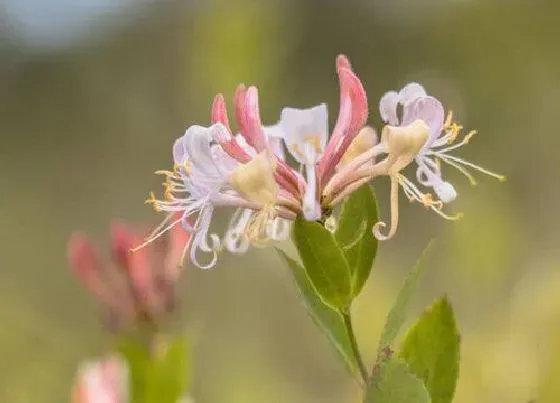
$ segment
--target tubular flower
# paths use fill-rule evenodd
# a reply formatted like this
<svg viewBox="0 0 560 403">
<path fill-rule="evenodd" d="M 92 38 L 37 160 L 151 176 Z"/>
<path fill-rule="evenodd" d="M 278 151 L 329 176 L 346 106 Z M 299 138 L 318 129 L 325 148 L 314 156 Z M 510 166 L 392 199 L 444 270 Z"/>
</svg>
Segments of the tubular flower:
<svg viewBox="0 0 560 403">
<path fill-rule="evenodd" d="M 175 307 L 176 286 L 180 273 L 177 263 L 180 259 L 190 235 L 179 226 L 148 248 L 143 249 L 137 253 L 131 254 L 130 249 L 141 241 L 139 233 L 120 223 L 113 223 L 111 230 L 111 243 L 112 259 L 110 263 L 101 260 L 96 248 L 84 234 L 75 231 L 68 240 L 68 260 L 71 268 L 83 285 L 99 302 L 110 327 L 116 330 L 133 327 L 142 323 L 158 324 L 164 321 Z"/>
<path fill-rule="evenodd" d="M 361 185 L 378 176 L 385 175 L 389 176 L 391 183 L 391 226 L 387 235 L 381 234 L 380 229 L 387 225 L 383 222 L 377 223 L 373 229 L 376 237 L 382 241 L 395 235 L 398 223 L 398 190 L 399 184 L 410 201 L 417 201 L 446 219 L 454 220 L 460 218 L 461 214 L 449 215 L 442 211 L 443 205 L 456 199 L 457 193 L 453 185 L 442 178 L 440 163 L 442 161 L 457 169 L 469 179 L 472 184 L 477 183 L 466 168 L 471 168 L 501 180 L 506 178 L 450 154 L 450 152 L 467 144 L 476 132 L 472 131 L 458 141 L 462 127 L 452 121 L 451 111 L 444 122 L 444 108 L 436 98 L 428 96 L 420 84 L 412 83 L 406 86 L 398 93 L 393 91 L 386 93 L 381 99 L 379 107 L 381 117 L 387 124 L 382 131 L 381 142 L 365 152 L 358 153 L 343 159 L 343 164 L 327 186 L 324 196 L 335 204 Z M 434 189 L 435 196 L 421 191 L 418 186 L 400 172 L 412 162 L 416 163 L 416 178 L 420 185 Z M 348 149 L 347 153 L 362 147 L 357 144 Z M 364 143 L 369 141 L 358 136 L 354 141 L 360 141 Z M 387 156 L 375 164 L 375 162 L 382 155 Z"/>
<path fill-rule="evenodd" d="M 210 127 L 191 126 L 173 146 L 174 170 L 155 172 L 165 175 L 163 199 L 156 199 L 152 193 L 147 201 L 158 211 L 181 214 L 180 218 L 174 220 L 168 217 L 139 249 L 180 223 L 193 234 L 190 243 L 190 258 L 197 267 L 206 268 L 216 265 L 218 254 L 224 247 L 233 253 L 244 253 L 251 244 L 259 246 L 274 240 L 285 240 L 289 235 L 290 221 L 301 215 L 308 220 L 321 220 L 328 206 L 321 202 L 322 191 L 353 139 L 364 125 L 367 118 L 367 100 L 362 84 L 352 71 L 349 61 L 345 56 L 339 56 L 336 63 L 341 92 L 341 101 L 338 119 L 329 140 L 327 108 L 325 104 L 306 109 L 284 108 L 278 122 L 272 126 L 263 126 L 260 117 L 257 87 L 240 85 L 235 92 L 234 102 L 237 131 L 236 135 L 231 129 L 223 95 L 218 94 L 213 101 Z M 215 207 L 231 206 L 238 207 L 223 237 L 209 231 L 211 220 Z M 289 166 L 285 158 L 285 148 L 300 166 L 294 168 Z M 212 255 L 208 263 L 203 263 L 198 260 L 198 250 Z M 305 177 L 300 174 L 300 167 L 305 168 Z"/>
<path fill-rule="evenodd" d="M 429 137 L 422 149 L 414 159 L 417 165 L 416 176 L 417 180 L 421 185 L 433 188 L 438 199 L 443 203 L 449 203 L 457 197 L 457 192 L 452 184 L 442 179 L 441 161 L 455 168 L 469 179 L 471 184 L 477 184 L 474 178 L 468 171 L 468 167 L 503 181 L 505 176 L 496 174 L 449 153 L 467 144 L 476 133 L 474 130 L 460 138 L 463 127 L 453 121 L 453 115 L 451 110 L 444 121 L 444 109 L 440 101 L 433 97 L 429 96 L 421 85 L 416 83 L 410 83 L 398 92 L 392 91 L 385 94 L 382 98 L 379 106 L 382 119 L 392 125 L 406 125 L 417 119 L 422 119 L 429 127 Z M 402 119 L 398 119 L 398 106 L 402 106 Z"/>
<path fill-rule="evenodd" d="M 179 219 L 167 218 L 140 248 L 179 223 L 192 233 L 192 241 L 184 248 L 190 248 L 190 258 L 197 267 L 206 268 L 216 265 L 218 253 L 224 248 L 235 253 L 245 253 L 251 245 L 264 245 L 273 240 L 283 240 L 288 237 L 290 222 L 300 215 L 307 220 L 320 221 L 336 228 L 336 221 L 331 215 L 333 208 L 351 193 L 378 176 L 388 176 L 391 184 L 391 221 L 387 235 L 380 232 L 387 225 L 381 221 L 372 228 L 377 239 L 388 239 L 395 234 L 398 223 L 398 190 L 400 186 L 411 201 L 417 201 L 447 219 L 459 218 L 443 213 L 442 206 L 457 197 L 453 185 L 443 180 L 439 162 L 443 161 L 456 168 L 474 182 L 466 168 L 471 168 L 501 179 L 502 177 L 450 154 L 455 149 L 467 144 L 474 131 L 456 143 L 461 127 L 452 121 L 452 114 L 444 121 L 443 107 L 438 100 L 427 95 L 419 84 L 409 84 L 399 92 L 387 92 L 380 101 L 380 115 L 387 124 L 381 132 L 380 141 L 375 130 L 367 125 L 368 101 L 362 84 L 345 56 L 339 55 L 335 61 L 340 90 L 340 103 L 336 124 L 329 132 L 327 104 L 322 104 L 302 109 L 287 107 L 281 111 L 279 120 L 274 126 L 263 126 L 261 122 L 257 87 L 240 85 L 233 96 L 237 133 L 231 130 L 224 98 L 220 93 L 215 98 L 212 106 L 210 127 L 192 126 L 175 143 L 173 149 L 174 167 L 172 171 L 156 171 L 166 176 L 163 199 L 158 201 L 152 193 L 148 201 L 156 210 L 181 214 Z M 223 237 L 209 230 L 215 207 L 232 206 L 237 208 Z M 420 185 L 434 189 L 436 196 L 421 191 L 417 185 L 403 175 L 402 171 L 413 162 L 417 165 L 416 177 Z M 210 262 L 203 264 L 198 260 L 198 250 L 211 254 Z M 285 149 L 298 164 L 292 168 L 286 160 Z"/>
</svg>

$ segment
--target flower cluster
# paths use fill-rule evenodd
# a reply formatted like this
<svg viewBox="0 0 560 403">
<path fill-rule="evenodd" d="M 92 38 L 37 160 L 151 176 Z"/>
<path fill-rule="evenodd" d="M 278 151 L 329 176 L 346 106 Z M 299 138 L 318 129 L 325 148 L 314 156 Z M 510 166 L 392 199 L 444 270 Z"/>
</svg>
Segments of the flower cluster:
<svg viewBox="0 0 560 403">
<path fill-rule="evenodd" d="M 355 190 L 379 176 L 387 176 L 391 183 L 391 218 L 388 232 L 383 234 L 386 223 L 378 222 L 372 230 L 378 239 L 388 239 L 395 234 L 398 222 L 398 191 L 400 186 L 410 200 L 417 201 L 447 219 L 455 219 L 459 216 L 443 213 L 443 206 L 457 197 L 454 186 L 442 178 L 441 162 L 449 164 L 474 181 L 467 169 L 471 168 L 498 178 L 502 177 L 450 154 L 454 150 L 468 143 L 474 131 L 461 138 L 461 126 L 453 122 L 451 112 L 446 119 L 443 107 L 437 99 L 427 95 L 422 86 L 415 83 L 408 84 L 399 92 L 388 92 L 381 99 L 378 111 L 386 124 L 379 139 L 374 129 L 366 125 L 368 114 L 368 104 L 364 87 L 345 56 L 341 55 L 335 60 L 340 89 L 340 105 L 335 126 L 329 131 L 327 105 L 321 104 L 307 109 L 283 108 L 277 124 L 264 127 L 260 119 L 258 91 L 256 87 L 239 86 L 234 97 L 237 132 L 231 130 L 224 98 L 220 93 L 213 101 L 210 126 L 191 126 L 173 145 L 173 170 L 156 172 L 165 176 L 163 199 L 157 199 L 152 193 L 147 201 L 158 211 L 168 212 L 168 216 L 155 233 L 141 247 L 180 223 L 192 236 L 185 248 L 190 250 L 190 261 L 202 268 L 214 267 L 219 252 L 224 248 L 235 253 L 244 253 L 252 245 L 261 245 L 273 240 L 282 240 L 288 238 L 290 222 L 300 215 L 305 219 L 332 223 L 331 215 L 334 207 Z M 215 207 L 233 206 L 238 208 L 223 237 L 209 230 Z M 418 184 L 433 191 L 435 195 L 421 190 L 414 182 L 404 176 L 402 170 L 412 163 L 417 164 L 416 177 Z M 206 264 L 199 261 L 199 252 L 211 254 Z M 288 154 L 297 164 L 297 169 L 288 165 Z"/>
<path fill-rule="evenodd" d="M 175 288 L 180 272 L 177 263 L 184 252 L 184 247 L 190 237 L 189 233 L 178 227 L 169 232 L 168 236 L 134 254 L 129 251 L 143 239 L 139 231 L 134 231 L 119 222 L 112 224 L 111 235 L 112 262 L 108 265 L 102 261 L 96 249 L 85 235 L 79 232 L 73 233 L 68 242 L 68 260 L 72 269 L 85 287 L 99 302 L 111 328 L 118 330 L 133 327 L 139 323 L 159 324 L 175 306 Z"/>
</svg>

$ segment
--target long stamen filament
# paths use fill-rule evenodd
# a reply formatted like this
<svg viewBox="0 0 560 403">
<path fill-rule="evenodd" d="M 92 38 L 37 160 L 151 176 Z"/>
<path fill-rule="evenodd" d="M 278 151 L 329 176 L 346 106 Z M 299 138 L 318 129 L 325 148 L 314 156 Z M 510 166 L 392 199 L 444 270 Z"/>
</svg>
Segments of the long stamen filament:
<svg viewBox="0 0 560 403">
<path fill-rule="evenodd" d="M 437 156 L 445 162 L 449 163 L 449 159 L 450 160 L 458 164 L 462 164 L 485 174 L 495 178 L 501 181 L 506 181 L 506 176 L 494 173 L 482 167 L 469 162 L 457 157 L 450 155 L 441 153 L 437 151 L 432 153 Z"/>
</svg>

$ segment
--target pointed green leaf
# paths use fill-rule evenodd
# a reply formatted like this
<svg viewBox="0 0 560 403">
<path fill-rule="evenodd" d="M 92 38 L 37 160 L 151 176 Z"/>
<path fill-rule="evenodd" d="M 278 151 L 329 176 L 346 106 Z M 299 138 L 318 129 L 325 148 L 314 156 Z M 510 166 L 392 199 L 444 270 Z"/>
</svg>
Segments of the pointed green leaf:
<svg viewBox="0 0 560 403">
<path fill-rule="evenodd" d="M 410 328 L 402 344 L 400 355 L 408 364 L 412 372 L 423 380 L 431 396 L 433 403 L 448 403 L 452 401 L 458 376 L 460 352 L 460 340 L 452 308 L 446 296 L 438 300 L 422 315 L 414 326 Z"/>
<path fill-rule="evenodd" d="M 366 184 L 350 195 L 344 203 L 339 219 L 338 226 L 335 236 L 337 241 L 344 251 L 349 264 L 352 275 L 354 288 L 354 296 L 358 295 L 369 277 L 371 269 L 377 253 L 378 245 L 378 241 L 373 235 L 372 229 L 378 220 L 378 211 L 376 198 L 370 186 Z"/>
<path fill-rule="evenodd" d="M 408 303 L 424 266 L 425 261 L 428 256 L 433 244 L 433 240 L 427 246 L 406 279 L 403 286 L 398 295 L 389 313 L 380 339 L 379 350 L 389 346 L 393 343 L 406 319 L 406 314 Z"/>
<path fill-rule="evenodd" d="M 294 279 L 301 298 L 309 314 L 313 320 L 325 335 L 339 356 L 347 366 L 351 373 L 355 373 L 357 368 L 356 362 L 352 353 L 351 346 L 341 314 L 324 304 L 316 294 L 302 266 L 280 249 L 276 250 L 289 267 Z"/>
<path fill-rule="evenodd" d="M 185 338 L 178 338 L 168 341 L 163 341 L 150 349 L 144 344 L 133 338 L 122 339 L 118 349 L 128 362 L 130 381 L 129 387 L 132 403 L 175 403 L 184 393 L 188 386 L 189 375 L 188 370 L 188 345 Z"/>
<path fill-rule="evenodd" d="M 334 309 L 346 308 L 350 303 L 353 296 L 351 274 L 347 259 L 335 240 L 333 234 L 318 223 L 297 218 L 293 227 L 293 240 L 302 261 L 306 273 L 314 289 L 323 302 Z"/>
<path fill-rule="evenodd" d="M 366 390 L 364 403 L 430 403 L 430 396 L 423 383 L 410 371 L 405 362 L 395 357 L 392 357 L 380 362 L 375 368 Z"/>
</svg>

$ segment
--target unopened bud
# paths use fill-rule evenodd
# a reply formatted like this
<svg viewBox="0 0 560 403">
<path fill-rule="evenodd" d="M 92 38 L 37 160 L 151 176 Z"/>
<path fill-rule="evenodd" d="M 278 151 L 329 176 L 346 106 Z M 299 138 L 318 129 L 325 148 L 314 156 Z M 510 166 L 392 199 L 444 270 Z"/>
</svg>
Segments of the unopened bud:
<svg viewBox="0 0 560 403">
<path fill-rule="evenodd" d="M 370 126 L 363 127 L 352 141 L 350 145 L 346 151 L 343 155 L 339 163 L 339 168 L 343 167 L 359 155 L 369 150 L 376 145 L 378 140 L 376 131 Z"/>
</svg>

